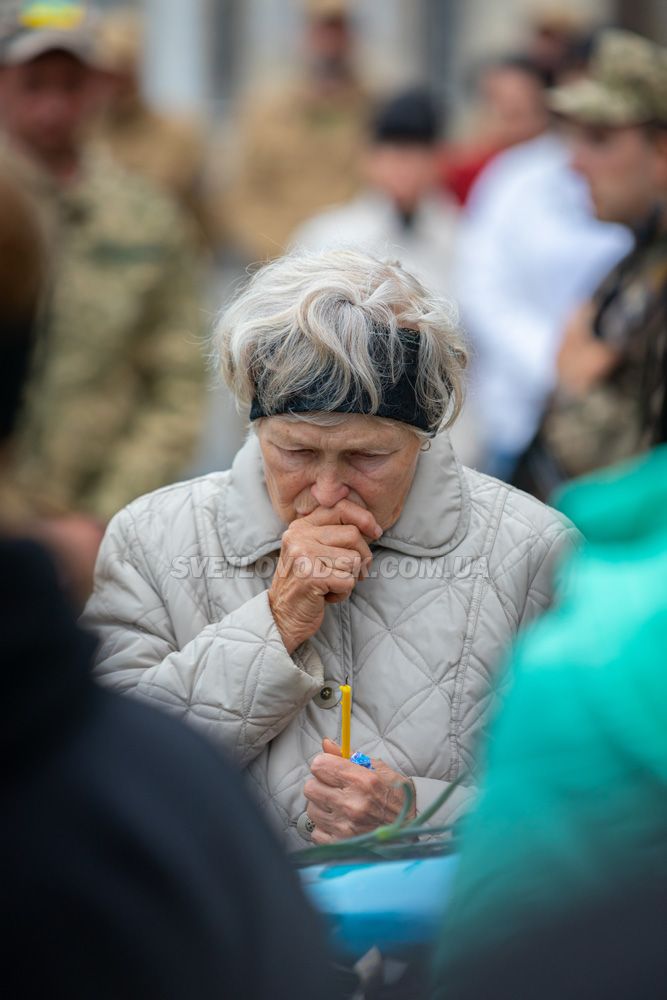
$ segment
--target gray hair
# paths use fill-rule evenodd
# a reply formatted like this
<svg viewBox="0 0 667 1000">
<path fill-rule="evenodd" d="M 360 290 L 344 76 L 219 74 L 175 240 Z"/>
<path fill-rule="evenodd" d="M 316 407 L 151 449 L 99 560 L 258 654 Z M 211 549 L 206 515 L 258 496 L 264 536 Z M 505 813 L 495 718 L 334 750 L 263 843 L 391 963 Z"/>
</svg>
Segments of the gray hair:
<svg viewBox="0 0 667 1000">
<path fill-rule="evenodd" d="M 384 261 L 355 249 L 337 249 L 316 253 L 295 251 L 259 269 L 222 314 L 215 328 L 215 344 L 222 375 L 241 408 L 252 403 L 258 381 L 261 376 L 263 406 L 269 413 L 279 408 L 280 400 L 306 392 L 315 379 L 323 380 L 328 410 L 335 411 L 352 389 L 370 401 L 370 413 L 376 412 L 382 400 L 382 372 L 378 371 L 369 351 L 369 340 L 378 329 L 386 330 L 393 373 L 397 379 L 403 372 L 403 350 L 398 330 L 412 327 L 421 334 L 415 390 L 420 407 L 425 411 L 432 434 L 454 422 L 463 403 L 463 372 L 468 360 L 455 306 L 426 290 L 419 281 L 396 262 Z"/>
</svg>

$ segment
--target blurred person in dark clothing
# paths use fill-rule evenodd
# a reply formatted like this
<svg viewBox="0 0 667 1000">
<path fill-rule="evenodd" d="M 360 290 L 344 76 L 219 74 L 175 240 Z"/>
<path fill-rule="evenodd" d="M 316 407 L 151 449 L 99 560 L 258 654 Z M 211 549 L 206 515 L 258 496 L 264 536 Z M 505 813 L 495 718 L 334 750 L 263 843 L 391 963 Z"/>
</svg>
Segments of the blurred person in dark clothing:
<svg viewBox="0 0 667 1000">
<path fill-rule="evenodd" d="M 3 674 L 0 800 L 3 818 L 0 833 L 0 974 L 5 995 L 15 1000 L 48 996 L 109 1000 L 156 997 L 166 1000 L 195 1000 L 225 996 L 247 1000 L 334 996 L 319 924 L 304 901 L 292 873 L 234 769 L 190 729 L 152 709 L 100 689 L 90 677 L 95 640 L 77 626 L 45 550 L 22 537 L 24 525 L 3 500 L 5 462 L 28 369 L 44 268 L 39 228 L 19 188 L 0 173 L 0 634 Z"/>
<path fill-rule="evenodd" d="M 13 476 L 26 504 L 39 513 L 78 515 L 59 524 L 62 549 L 79 554 L 82 601 L 90 586 L 94 559 L 106 520 L 136 493 L 174 480 L 190 457 L 200 430 L 204 366 L 199 345 L 198 255 L 187 227 L 174 203 L 142 178 L 119 169 L 110 159 L 89 153 L 84 136 L 98 97 L 91 52 L 92 34 L 82 6 L 73 3 L 71 18 L 63 28 L 59 4 L 24 4 L 15 19 L 4 22 L 0 42 L 0 125 L 4 132 L 0 157 L 34 199 L 52 244 L 57 247 L 39 341 L 17 435 Z"/>
<path fill-rule="evenodd" d="M 0 969 L 5 995 L 15 1000 L 45 996 L 192 1000 L 225 996 L 250 1000 L 333 996 L 321 928 L 301 895 L 296 879 L 235 770 L 192 729 L 149 707 L 98 688 L 91 678 L 94 639 L 77 628 L 46 553 L 32 542 L 0 539 L 0 629 L 3 651 L 2 761 L 0 856 Z"/>
<path fill-rule="evenodd" d="M 239 115 L 235 170 L 226 201 L 228 231 L 244 256 L 252 261 L 280 256 L 295 228 L 322 208 L 346 201 L 360 189 L 362 178 L 362 161 L 367 125 L 373 98 L 354 67 L 354 27 L 350 0 L 304 0 L 305 50 L 303 65 L 295 78 L 249 99 Z"/>
<path fill-rule="evenodd" d="M 487 164 L 501 151 L 519 143 L 530 140 L 545 131 L 549 121 L 545 98 L 545 78 L 538 65 L 523 55 L 509 56 L 487 61 L 476 74 L 476 108 L 471 133 L 464 139 L 446 145 L 443 151 L 441 165 L 441 180 L 446 190 L 452 193 L 461 204 L 465 203 L 477 177 Z"/>
<path fill-rule="evenodd" d="M 586 178 L 597 218 L 629 226 L 635 239 L 633 248 L 607 276 L 589 301 L 571 317 L 558 359 L 558 389 L 534 445 L 523 464 L 526 476 L 542 455 L 549 475 L 528 484 L 541 494 L 561 481 L 633 455 L 667 437 L 667 49 L 629 32 L 607 31 L 601 35 L 590 78 L 554 91 L 551 104 L 569 123 L 574 168 Z"/>
</svg>

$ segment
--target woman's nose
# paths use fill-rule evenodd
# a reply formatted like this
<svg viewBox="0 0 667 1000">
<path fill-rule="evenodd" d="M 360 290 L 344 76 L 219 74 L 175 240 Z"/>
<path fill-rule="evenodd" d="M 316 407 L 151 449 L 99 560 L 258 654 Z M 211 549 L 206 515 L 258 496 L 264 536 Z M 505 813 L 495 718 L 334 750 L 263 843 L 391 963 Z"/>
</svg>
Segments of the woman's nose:
<svg viewBox="0 0 667 1000">
<path fill-rule="evenodd" d="M 332 507 L 341 500 L 348 496 L 350 489 L 341 480 L 337 475 L 327 474 L 319 475 L 311 488 L 311 493 L 320 506 L 327 508 Z"/>
</svg>

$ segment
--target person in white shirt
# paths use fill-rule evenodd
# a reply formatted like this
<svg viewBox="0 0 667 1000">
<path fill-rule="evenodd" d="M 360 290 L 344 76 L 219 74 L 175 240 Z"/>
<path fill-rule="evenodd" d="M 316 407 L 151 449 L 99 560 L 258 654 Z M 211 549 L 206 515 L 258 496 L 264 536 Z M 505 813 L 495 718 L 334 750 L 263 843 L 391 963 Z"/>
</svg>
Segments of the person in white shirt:
<svg viewBox="0 0 667 1000">
<path fill-rule="evenodd" d="M 303 249 L 320 250 L 343 245 L 353 245 L 379 256 L 394 256 L 431 290 L 448 297 L 453 292 L 452 271 L 458 224 L 458 208 L 438 189 L 440 119 L 434 101 L 426 90 L 416 88 L 401 93 L 390 99 L 380 109 L 373 124 L 365 160 L 366 188 L 362 194 L 350 201 L 313 216 L 293 233 L 292 244 Z"/>
<path fill-rule="evenodd" d="M 458 299 L 473 351 L 473 373 L 468 405 L 474 412 L 483 447 L 482 470 L 509 480 L 518 458 L 533 437 L 548 396 L 554 384 L 556 355 L 565 324 L 573 310 L 588 298 L 601 279 L 627 251 L 632 239 L 626 228 L 597 221 L 591 211 L 585 182 L 570 168 L 568 148 L 556 133 L 548 133 L 500 155 L 484 170 L 474 188 L 462 225 L 456 269 Z"/>
</svg>

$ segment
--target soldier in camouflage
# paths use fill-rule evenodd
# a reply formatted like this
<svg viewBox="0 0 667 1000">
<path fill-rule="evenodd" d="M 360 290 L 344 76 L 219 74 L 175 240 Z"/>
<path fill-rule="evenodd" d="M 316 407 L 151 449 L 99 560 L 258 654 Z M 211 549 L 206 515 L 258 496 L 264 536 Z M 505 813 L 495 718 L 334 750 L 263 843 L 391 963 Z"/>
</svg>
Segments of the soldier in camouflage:
<svg viewBox="0 0 667 1000">
<path fill-rule="evenodd" d="M 49 300 L 45 307 L 44 327 L 25 404 L 15 468 L 16 482 L 39 511 L 84 513 L 103 522 L 135 496 L 170 482 L 182 472 L 198 439 L 203 398 L 204 366 L 201 352 L 196 246 L 176 206 L 146 181 L 85 150 L 82 139 L 92 106 L 96 79 L 87 59 L 91 40 L 85 24 L 73 16 L 77 5 L 54 5 L 53 24 L 43 24 L 49 4 L 24 4 L 0 43 L 0 119 L 7 137 L 3 158 L 14 167 L 40 207 L 56 252 Z"/>
<path fill-rule="evenodd" d="M 362 186 L 362 162 L 373 97 L 357 76 L 351 63 L 353 32 L 350 3 L 343 0 L 304 0 L 307 56 L 304 68 L 296 77 L 248 100 L 239 117 L 236 163 L 223 210 L 223 225 L 245 259 L 257 261 L 283 254 L 296 227 L 326 206 L 347 202 Z"/>
<path fill-rule="evenodd" d="M 635 235 L 635 247 L 606 278 L 594 296 L 570 321 L 559 357 L 559 387 L 528 457 L 546 474 L 534 491 L 538 493 L 566 479 L 630 456 L 667 437 L 667 50 L 629 32 L 610 30 L 602 33 L 589 77 L 552 92 L 552 108 L 563 116 L 572 134 L 573 164 L 587 179 L 597 217 L 629 226 Z"/>
</svg>

